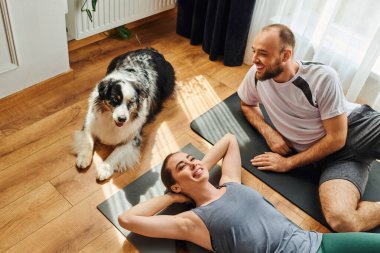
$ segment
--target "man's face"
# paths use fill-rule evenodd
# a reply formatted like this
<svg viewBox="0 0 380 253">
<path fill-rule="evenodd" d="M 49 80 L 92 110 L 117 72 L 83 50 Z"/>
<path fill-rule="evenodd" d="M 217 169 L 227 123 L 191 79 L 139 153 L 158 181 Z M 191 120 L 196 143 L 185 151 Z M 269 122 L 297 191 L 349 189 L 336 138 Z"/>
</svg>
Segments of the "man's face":
<svg viewBox="0 0 380 253">
<path fill-rule="evenodd" d="M 274 30 L 269 30 L 267 31 L 262 31 L 255 37 L 253 45 L 253 62 L 256 66 L 256 78 L 261 81 L 276 77 L 282 73 L 283 71 L 282 61 L 281 60 L 283 51 L 278 34 L 278 31 Z"/>
</svg>

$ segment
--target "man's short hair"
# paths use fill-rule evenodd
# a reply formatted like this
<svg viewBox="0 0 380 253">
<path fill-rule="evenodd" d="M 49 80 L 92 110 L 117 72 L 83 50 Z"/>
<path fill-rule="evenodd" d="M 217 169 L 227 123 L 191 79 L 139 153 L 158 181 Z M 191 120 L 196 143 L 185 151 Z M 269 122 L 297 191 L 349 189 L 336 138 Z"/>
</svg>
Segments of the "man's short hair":
<svg viewBox="0 0 380 253">
<path fill-rule="evenodd" d="M 268 25 L 262 28 L 262 31 L 267 31 L 272 29 L 276 29 L 279 31 L 279 35 L 281 42 L 283 45 L 284 46 L 290 46 L 294 51 L 295 45 L 295 37 L 293 33 L 288 26 L 281 24 L 270 24 L 272 25 Z"/>
</svg>

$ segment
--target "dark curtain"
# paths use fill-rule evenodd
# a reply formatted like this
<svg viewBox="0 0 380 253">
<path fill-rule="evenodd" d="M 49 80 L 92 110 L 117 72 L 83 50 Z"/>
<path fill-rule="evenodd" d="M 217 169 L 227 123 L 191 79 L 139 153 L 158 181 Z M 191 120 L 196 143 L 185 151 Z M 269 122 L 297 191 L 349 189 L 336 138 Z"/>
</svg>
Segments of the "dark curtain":
<svg viewBox="0 0 380 253">
<path fill-rule="evenodd" d="M 224 65 L 229 66 L 238 66 L 242 64 L 254 6 L 256 0 L 178 0 L 177 25 L 176 31 L 180 35 L 190 38 L 190 44 L 195 45 L 201 44 L 204 51 L 209 54 L 209 59 L 213 61 L 217 60 L 218 56 L 223 56 Z"/>
</svg>

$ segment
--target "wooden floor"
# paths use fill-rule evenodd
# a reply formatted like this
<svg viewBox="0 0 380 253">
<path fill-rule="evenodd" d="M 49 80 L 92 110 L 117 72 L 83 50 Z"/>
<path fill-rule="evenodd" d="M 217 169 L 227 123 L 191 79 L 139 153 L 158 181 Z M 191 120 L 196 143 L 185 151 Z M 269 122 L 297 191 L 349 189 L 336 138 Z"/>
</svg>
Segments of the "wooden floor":
<svg viewBox="0 0 380 253">
<path fill-rule="evenodd" d="M 134 29 L 139 39 L 123 40 L 108 38 L 70 52 L 71 67 L 74 72 L 74 79 L 64 82 L 55 82 L 38 86 L 38 89 L 29 89 L 0 101 L 0 252 L 138 252 L 96 208 L 98 204 L 160 162 L 168 154 L 191 142 L 203 152 L 211 146 L 193 133 L 189 126 L 192 120 L 233 93 L 243 78 L 250 66 L 230 67 L 224 66 L 221 61 L 211 62 L 199 46 L 190 46 L 189 40 L 180 36 L 175 33 L 175 15 L 167 15 L 151 23 L 145 24 Z M 155 121 L 145 129 L 142 162 L 137 168 L 122 174 L 115 174 L 113 178 L 103 183 L 98 183 L 95 179 L 95 163 L 110 152 L 107 148 L 99 145 L 92 165 L 86 172 L 79 172 L 75 167 L 75 158 L 70 152 L 73 131 L 81 128 L 87 106 L 87 98 L 97 82 L 104 76 L 107 66 L 112 58 L 122 53 L 142 47 L 153 47 L 159 50 L 173 65 L 176 71 L 177 85 L 175 96 L 166 103 L 165 108 Z M 325 228 L 259 180 L 243 169 L 243 182 L 259 191 L 283 213 L 303 228 L 327 232 Z"/>
</svg>

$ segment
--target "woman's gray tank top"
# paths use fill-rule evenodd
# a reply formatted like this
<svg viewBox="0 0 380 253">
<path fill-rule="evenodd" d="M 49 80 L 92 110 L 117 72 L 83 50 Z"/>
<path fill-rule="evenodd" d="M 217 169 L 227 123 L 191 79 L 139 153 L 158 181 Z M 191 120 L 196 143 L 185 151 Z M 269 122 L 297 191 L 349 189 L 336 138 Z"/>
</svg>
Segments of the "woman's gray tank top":
<svg viewBox="0 0 380 253">
<path fill-rule="evenodd" d="M 278 252 L 289 253 L 293 252 L 302 253 L 316 253 L 322 241 L 322 234 L 314 231 L 305 231 L 301 229 L 280 213 L 256 191 L 239 183 L 231 182 L 224 184 L 227 188 L 223 196 L 216 200 L 206 205 L 192 209 L 202 220 L 208 229 L 210 234 L 213 249 L 217 252 L 225 253 L 266 252 L 271 253 Z"/>
</svg>

